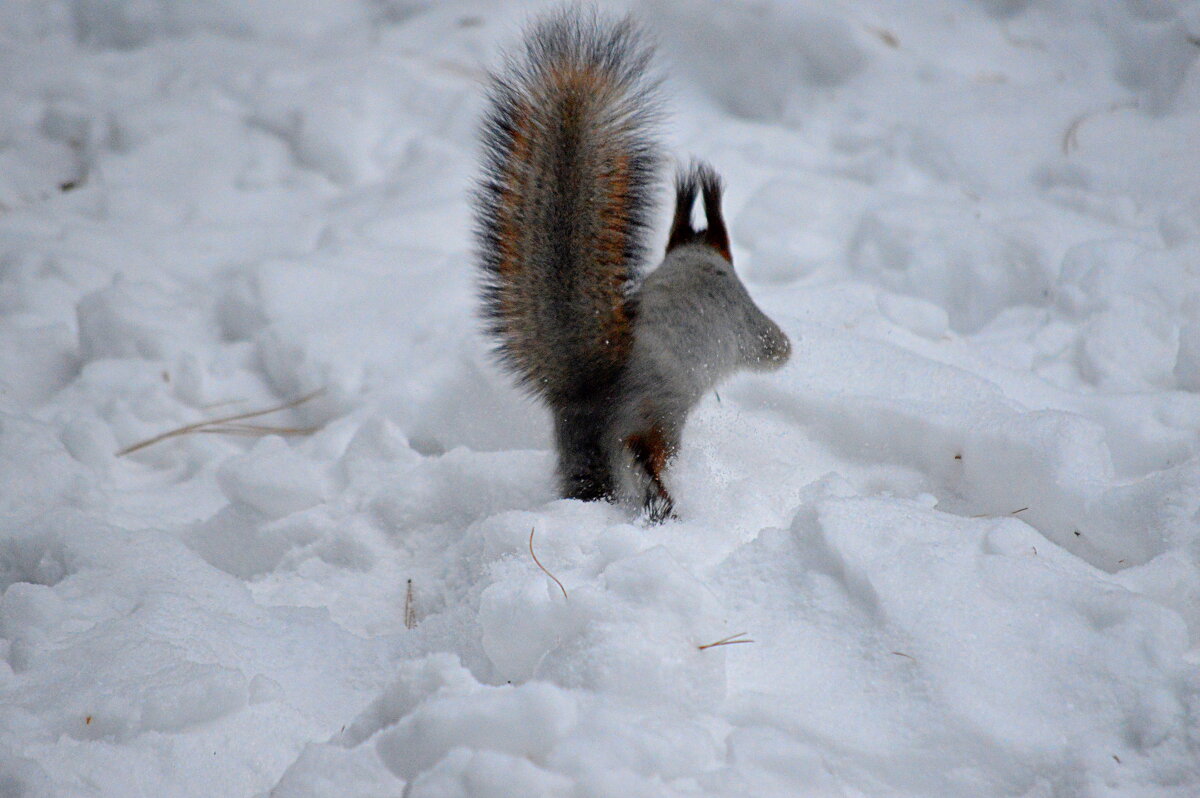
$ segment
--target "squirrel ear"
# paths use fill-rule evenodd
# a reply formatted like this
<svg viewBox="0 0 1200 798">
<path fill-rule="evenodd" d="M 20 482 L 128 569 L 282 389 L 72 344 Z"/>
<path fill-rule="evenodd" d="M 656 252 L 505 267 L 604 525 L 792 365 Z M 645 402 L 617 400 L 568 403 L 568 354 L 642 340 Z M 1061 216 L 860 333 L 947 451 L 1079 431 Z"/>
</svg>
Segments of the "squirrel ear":
<svg viewBox="0 0 1200 798">
<path fill-rule="evenodd" d="M 727 261 L 732 262 L 729 236 L 722 213 L 721 204 L 723 188 L 719 175 L 707 164 L 700 164 L 696 171 L 702 188 L 703 199 L 708 228 L 703 232 L 703 241 L 718 251 Z"/>
<path fill-rule="evenodd" d="M 676 179 L 676 201 L 674 215 L 666 249 L 667 253 L 677 247 L 695 240 L 698 236 L 692 225 L 691 216 L 698 189 L 696 175 L 693 169 L 684 170 L 680 169 Z"/>
</svg>

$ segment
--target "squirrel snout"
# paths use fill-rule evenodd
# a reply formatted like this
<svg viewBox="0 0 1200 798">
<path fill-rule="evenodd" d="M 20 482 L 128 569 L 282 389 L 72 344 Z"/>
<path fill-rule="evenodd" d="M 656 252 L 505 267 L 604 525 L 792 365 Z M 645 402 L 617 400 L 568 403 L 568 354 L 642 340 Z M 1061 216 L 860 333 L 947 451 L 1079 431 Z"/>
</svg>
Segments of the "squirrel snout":
<svg viewBox="0 0 1200 798">
<path fill-rule="evenodd" d="M 784 332 L 773 324 L 774 329 L 764 332 L 761 339 L 762 344 L 759 361 L 756 365 L 762 371 L 775 371 L 784 366 L 790 358 L 792 349 L 790 340 Z"/>
</svg>

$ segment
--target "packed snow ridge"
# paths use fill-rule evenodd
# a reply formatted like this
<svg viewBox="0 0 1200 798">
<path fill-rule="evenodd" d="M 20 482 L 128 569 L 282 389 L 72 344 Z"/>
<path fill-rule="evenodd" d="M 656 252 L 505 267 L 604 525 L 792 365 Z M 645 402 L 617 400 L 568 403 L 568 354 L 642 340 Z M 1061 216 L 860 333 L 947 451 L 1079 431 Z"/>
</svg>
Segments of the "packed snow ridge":
<svg viewBox="0 0 1200 798">
<path fill-rule="evenodd" d="M 47 0 L 0 5 L 0 796 L 574 796 L 1022 796 L 1200 796 L 1200 3 L 1194 0 L 648 1 L 624 3 L 659 42 L 671 151 L 707 158 L 726 176 L 735 262 L 758 303 L 789 332 L 795 353 L 781 373 L 736 378 L 697 408 L 671 479 L 680 520 L 648 526 L 627 507 L 555 500 L 548 418 L 492 364 L 476 323 L 468 196 L 476 170 L 482 72 L 539 5 L 465 0 Z"/>
</svg>

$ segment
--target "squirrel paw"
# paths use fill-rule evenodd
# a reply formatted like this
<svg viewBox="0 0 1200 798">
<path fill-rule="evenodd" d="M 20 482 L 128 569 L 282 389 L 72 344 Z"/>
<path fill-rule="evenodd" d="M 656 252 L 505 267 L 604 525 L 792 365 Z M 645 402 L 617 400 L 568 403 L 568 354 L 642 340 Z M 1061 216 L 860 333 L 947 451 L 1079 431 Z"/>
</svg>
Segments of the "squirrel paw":
<svg viewBox="0 0 1200 798">
<path fill-rule="evenodd" d="M 656 493 L 652 496 L 647 498 L 644 505 L 644 511 L 649 522 L 656 525 L 669 520 L 678 520 L 678 516 L 674 512 L 674 503 L 670 496 L 664 493 Z"/>
</svg>

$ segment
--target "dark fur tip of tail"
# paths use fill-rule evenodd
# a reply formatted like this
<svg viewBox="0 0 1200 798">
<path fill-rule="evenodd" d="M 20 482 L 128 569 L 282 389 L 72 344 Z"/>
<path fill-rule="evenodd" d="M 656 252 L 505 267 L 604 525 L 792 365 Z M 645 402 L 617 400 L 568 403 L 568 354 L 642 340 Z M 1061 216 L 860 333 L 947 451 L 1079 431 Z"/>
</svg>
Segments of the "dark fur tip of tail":
<svg viewBox="0 0 1200 798">
<path fill-rule="evenodd" d="M 668 253 L 677 247 L 689 244 L 703 244 L 713 248 L 728 261 L 732 262 L 730 242 L 721 207 L 723 184 L 721 178 L 711 166 L 704 162 L 695 162 L 688 167 L 679 171 L 676 180 L 676 201 L 674 217 L 666 249 Z M 698 195 L 702 198 L 706 220 L 706 227 L 697 231 L 692 223 L 692 210 Z"/>
</svg>

